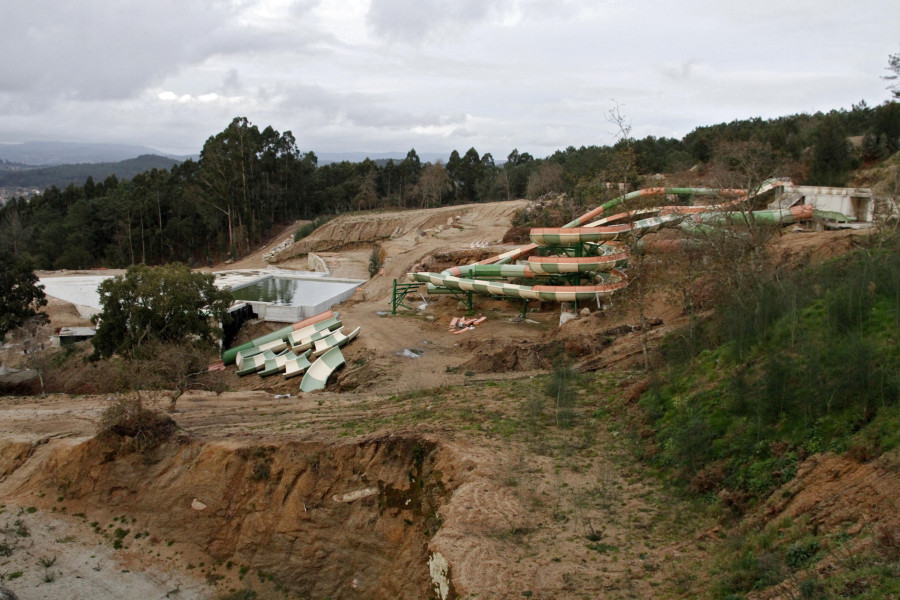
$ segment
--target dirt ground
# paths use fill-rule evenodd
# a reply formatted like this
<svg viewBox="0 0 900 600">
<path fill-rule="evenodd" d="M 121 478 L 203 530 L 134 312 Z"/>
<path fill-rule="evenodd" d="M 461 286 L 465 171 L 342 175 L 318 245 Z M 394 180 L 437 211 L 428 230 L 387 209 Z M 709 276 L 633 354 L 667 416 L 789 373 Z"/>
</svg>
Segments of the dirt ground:
<svg viewBox="0 0 900 600">
<path fill-rule="evenodd" d="M 301 394 L 296 380 L 223 374 L 228 393 L 186 392 L 172 409 L 168 392 L 142 393 L 143 404 L 172 414 L 182 441 L 142 460 L 111 457 L 92 441 L 102 412 L 112 400 L 105 396 L 4 397 L 0 403 L 0 577 L 21 598 L 120 598 L 138 593 L 157 598 L 217 598 L 247 587 L 263 598 L 290 597 L 290 585 L 334 597 L 415 597 L 423 591 L 442 597 L 441 576 L 423 564 L 439 556 L 449 564 L 449 594 L 467 598 L 565 598 L 695 596 L 705 591 L 703 575 L 715 562 L 716 523 L 685 501 L 667 495 L 662 484 L 642 474 L 616 424 L 608 422 L 602 399 L 641 388 L 642 345 L 634 308 L 623 300 L 559 326 L 559 305 L 531 303 L 523 320 L 521 303 L 475 298 L 475 314 L 489 317 L 485 323 L 458 335 L 448 331 L 449 320 L 466 312 L 454 297 L 406 298 L 415 309 L 390 316 L 391 283 L 425 260 L 441 261 L 451 252 L 497 254 L 513 213 L 525 201 L 343 217 L 279 253 L 278 268 L 306 269 L 308 251 L 323 257 L 333 276 L 368 280 L 369 258 L 376 243 L 384 255 L 383 271 L 363 285 L 350 301 L 336 307 L 348 331 L 361 326 L 360 337 L 343 351 L 348 362 L 324 392 Z M 578 366 L 593 373 L 578 398 L 583 415 L 573 430 L 539 427 L 547 412 L 536 376 L 547 373 L 559 348 L 580 355 Z M 430 449 L 417 477 L 441 499 L 434 511 L 385 510 L 385 481 L 412 495 L 415 477 L 386 471 L 393 455 L 378 450 L 399 440 Z M 855 246 L 860 232 L 785 233 L 772 243 L 773 260 L 794 265 L 813 263 Z M 290 552 L 322 568 L 320 579 L 344 579 L 329 590 L 288 571 L 280 542 L 301 532 L 320 540 L 321 555 L 292 544 Z M 795 493 L 792 500 L 767 509 L 774 515 L 800 510 L 817 514 L 827 501 L 846 510 L 867 493 L 863 484 L 849 492 Z M 684 318 L 669 294 L 660 292 L 646 300 L 655 324 L 648 337 L 652 345 Z M 840 466 L 862 481 L 878 480 L 878 501 L 890 503 L 896 487 L 877 465 Z M 213 270 L 267 268 L 264 255 L 293 235 L 295 223 L 249 257 Z M 69 304 L 50 298 L 48 329 L 87 324 Z M 283 472 L 300 469 L 280 504 L 259 509 L 279 493 L 287 476 L 256 482 L 256 468 L 275 469 L 283 459 Z M 344 454 L 368 457 L 353 468 L 334 467 L 334 473 L 294 465 Z M 229 473 L 236 461 L 245 469 L 239 493 L 204 478 L 203 471 Z M 0 356 L 5 366 L 28 366 L 16 337 Z M 402 589 L 387 581 L 405 578 L 381 556 L 391 551 L 397 569 L 422 570 Z M 825 458 L 803 473 L 811 481 L 837 466 Z M 273 324 L 249 323 L 242 335 L 249 339 L 274 328 Z M 313 508 L 314 497 L 326 516 L 303 530 Z M 299 497 L 294 485 L 315 471 L 315 483 Z M 303 458 L 278 458 L 290 448 L 302 448 Z M 128 530 L 126 547 L 116 548 L 117 530 Z M 428 535 L 415 544 L 406 528 Z M 262 462 L 246 458 L 259 451 Z"/>
</svg>

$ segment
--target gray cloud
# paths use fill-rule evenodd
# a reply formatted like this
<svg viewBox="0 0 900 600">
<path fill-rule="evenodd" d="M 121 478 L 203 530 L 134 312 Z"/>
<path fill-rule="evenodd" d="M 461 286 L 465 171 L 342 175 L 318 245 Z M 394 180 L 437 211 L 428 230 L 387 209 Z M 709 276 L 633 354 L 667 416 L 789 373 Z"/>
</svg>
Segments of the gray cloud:
<svg viewBox="0 0 900 600">
<path fill-rule="evenodd" d="M 214 35 L 230 17 L 227 5 L 219 2 L 185 3 L 168 0 L 157 2 L 120 2 L 113 5 L 103 2 L 38 1 L 31 3 L 16 3 L 4 9 L 5 26 L 20 34 L 0 37 L 0 51 L 6 56 L 22 57 L 20 61 L 3 61 L 0 65 L 0 90 L 6 93 L 22 95 L 27 99 L 39 95 L 47 100 L 94 100 L 104 98 L 126 98 L 145 86 L 202 57 L 211 31 Z"/>
<path fill-rule="evenodd" d="M 615 100 L 623 104 L 637 135 L 680 137 L 700 124 L 845 107 L 864 98 L 872 105 L 888 99 L 881 76 L 889 54 L 900 51 L 895 32 L 900 5 L 864 0 L 852 6 L 836 0 L 738 3 L 695 0 L 680 3 L 571 0 L 315 0 L 85 1 L 34 0 L 4 6 L 0 72 L 0 142 L 44 139 L 132 142 L 185 153 L 198 151 L 205 139 L 223 129 L 235 115 L 245 116 L 258 125 L 293 131 L 303 149 L 387 151 L 414 147 L 422 151 L 477 150 L 504 157 L 513 147 L 541 156 L 568 145 L 603 144 L 613 140 L 604 115 Z"/>
<path fill-rule="evenodd" d="M 366 19 L 368 24 L 376 35 L 394 41 L 419 42 L 430 37 L 447 35 L 464 30 L 470 26 L 481 21 L 494 10 L 494 2 L 487 0 L 457 0 L 450 2 L 439 0 L 372 0 Z"/>
</svg>

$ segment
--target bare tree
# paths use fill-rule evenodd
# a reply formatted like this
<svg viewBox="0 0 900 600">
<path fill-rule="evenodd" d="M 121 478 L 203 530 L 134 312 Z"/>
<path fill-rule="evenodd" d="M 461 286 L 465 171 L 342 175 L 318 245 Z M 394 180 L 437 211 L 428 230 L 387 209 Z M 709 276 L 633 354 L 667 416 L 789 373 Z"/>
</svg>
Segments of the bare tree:
<svg viewBox="0 0 900 600">
<path fill-rule="evenodd" d="M 614 105 L 607 113 L 607 121 L 616 127 L 618 151 L 608 170 L 607 179 L 617 182 L 628 181 L 636 178 L 637 170 L 636 159 L 631 136 L 631 122 L 622 114 L 622 105 L 614 101 Z M 634 286 L 641 333 L 641 346 L 644 366 L 645 370 L 650 371 L 651 365 L 649 349 L 649 326 L 646 311 L 646 296 L 647 290 L 645 282 L 647 271 L 647 265 L 644 252 L 639 248 L 637 235 L 630 235 L 628 244 L 630 253 L 628 274 L 630 281 L 630 286 Z M 623 208 L 630 210 L 629 206 L 623 204 Z"/>
<path fill-rule="evenodd" d="M 425 166 L 417 184 L 415 193 L 420 199 L 420 208 L 439 205 L 442 195 L 452 189 L 451 180 L 449 175 L 440 161 L 436 161 Z"/>
<path fill-rule="evenodd" d="M 713 175 L 721 188 L 742 188 L 751 193 L 755 192 L 762 182 L 775 176 L 780 165 L 771 146 L 757 140 L 739 141 L 726 141 L 718 142 L 714 148 Z"/>
<path fill-rule="evenodd" d="M 534 200 L 548 193 L 561 192 L 565 190 L 565 185 L 563 179 L 563 169 L 562 165 L 544 162 L 529 178 L 528 181 L 526 194 L 527 198 Z"/>
</svg>

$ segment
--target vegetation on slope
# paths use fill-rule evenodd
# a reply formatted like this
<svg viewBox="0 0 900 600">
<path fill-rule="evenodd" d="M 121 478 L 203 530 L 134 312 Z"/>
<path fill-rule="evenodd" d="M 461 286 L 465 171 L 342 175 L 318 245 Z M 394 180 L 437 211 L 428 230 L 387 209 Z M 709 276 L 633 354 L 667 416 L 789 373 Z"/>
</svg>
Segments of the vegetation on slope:
<svg viewBox="0 0 900 600">
<path fill-rule="evenodd" d="M 257 127 L 243 117 L 236 117 L 223 131 L 207 139 L 198 161 L 189 160 L 169 168 L 153 168 L 121 182 L 118 177 L 86 178 L 84 185 L 52 186 L 30 199 L 15 198 L 0 208 L 0 244 L 32 257 L 39 268 L 123 267 L 135 263 L 159 264 L 178 260 L 196 265 L 248 254 L 276 228 L 293 221 L 374 208 L 420 208 L 526 197 L 537 198 L 548 192 L 566 192 L 581 204 L 593 204 L 612 182 L 638 186 L 655 173 L 679 173 L 688 181 L 698 176 L 689 169 L 699 166 L 703 177 L 715 179 L 716 169 L 751 168 L 760 179 L 775 175 L 791 175 L 797 183 L 843 185 L 856 165 L 876 163 L 900 149 L 900 103 L 893 101 L 873 108 L 861 103 L 851 109 L 765 120 L 751 119 L 697 128 L 681 140 L 652 137 L 634 140 L 625 133 L 614 146 L 570 146 L 542 159 L 513 149 L 500 165 L 490 153 L 480 154 L 475 148 L 451 153 L 446 162 L 423 163 L 413 148 L 401 161 L 320 164 L 314 152 L 300 152 L 292 133 Z"/>
<path fill-rule="evenodd" d="M 0 187 L 21 187 L 45 189 L 55 186 L 63 189 L 70 184 L 79 185 L 87 181 L 102 181 L 111 176 L 120 180 L 129 179 L 155 169 L 163 170 L 169 169 L 178 164 L 178 160 L 157 155 L 145 154 L 135 158 L 114 162 L 69 164 L 46 167 L 24 168 L 16 170 L 0 171 Z"/>
<path fill-rule="evenodd" d="M 43 286 L 39 285 L 30 262 L 26 257 L 17 256 L 10 252 L 0 250 L 0 342 L 2 342 L 7 332 L 24 324 L 27 320 L 38 316 L 42 319 L 46 319 L 45 315 L 37 311 L 47 303 L 43 290 Z"/>
<path fill-rule="evenodd" d="M 729 298 L 708 321 L 670 336 L 665 346 L 666 364 L 641 402 L 647 423 L 655 432 L 648 458 L 652 464 L 671 471 L 683 485 L 698 493 L 717 493 L 741 511 L 793 477 L 800 459 L 820 451 L 846 452 L 867 461 L 900 444 L 900 242 L 890 238 L 817 268 L 790 273 L 774 272 L 746 280 L 746 286 L 733 288 Z"/>
</svg>

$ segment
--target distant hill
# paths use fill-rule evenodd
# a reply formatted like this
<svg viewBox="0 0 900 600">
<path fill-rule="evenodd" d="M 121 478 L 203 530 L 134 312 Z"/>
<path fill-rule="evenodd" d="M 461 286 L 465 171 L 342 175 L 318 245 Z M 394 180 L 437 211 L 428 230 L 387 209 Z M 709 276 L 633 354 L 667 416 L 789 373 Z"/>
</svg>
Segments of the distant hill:
<svg viewBox="0 0 900 600">
<path fill-rule="evenodd" d="M 389 160 L 394 160 L 395 163 L 404 160 L 407 155 L 406 151 L 401 152 L 396 152 L 320 152 L 315 152 L 319 164 L 339 163 L 345 161 L 355 163 L 361 163 L 367 158 L 375 162 L 380 166 L 384 166 Z M 425 152 L 417 152 L 419 158 L 422 163 L 439 161 L 446 163 L 450 155 L 449 151 L 445 153 Z"/>
<path fill-rule="evenodd" d="M 170 155 L 150 147 L 137 145 L 94 143 L 50 142 L 0 143 L 0 161 L 31 166 L 48 166 L 69 164 L 117 162 L 145 155 L 156 155 L 185 161 L 187 156 Z"/>
<path fill-rule="evenodd" d="M 90 175 L 97 182 L 103 182 L 109 175 L 115 175 L 119 180 L 130 179 L 139 174 L 154 169 L 170 169 L 181 161 L 173 158 L 150 154 L 115 162 L 68 164 L 36 168 L 9 164 L 0 166 L 0 188 L 25 188 L 42 190 L 54 186 L 63 188 L 70 184 L 82 185 Z M 6 165 L 7 169 L 1 168 Z"/>
</svg>

